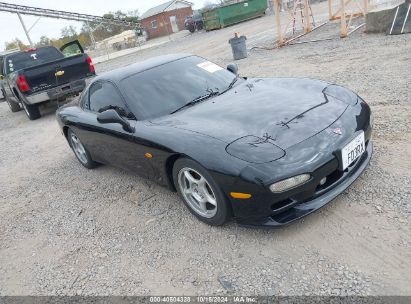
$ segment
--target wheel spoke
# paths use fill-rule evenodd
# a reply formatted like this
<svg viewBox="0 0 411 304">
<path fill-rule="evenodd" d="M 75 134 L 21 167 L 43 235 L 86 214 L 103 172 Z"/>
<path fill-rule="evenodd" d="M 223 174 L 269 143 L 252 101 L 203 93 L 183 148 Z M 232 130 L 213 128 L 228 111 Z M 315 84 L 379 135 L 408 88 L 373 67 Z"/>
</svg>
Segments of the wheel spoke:
<svg viewBox="0 0 411 304">
<path fill-rule="evenodd" d="M 217 206 L 217 202 L 215 198 L 210 194 L 207 192 L 205 192 L 205 198 L 207 201 L 209 203 L 215 206 Z"/>
<path fill-rule="evenodd" d="M 200 200 L 202 201 L 199 201 L 199 205 L 203 212 L 207 213 L 208 210 L 207 209 L 206 203 L 208 203 L 204 200 Z"/>
<path fill-rule="evenodd" d="M 188 181 L 190 185 L 190 187 L 193 183 L 195 184 L 199 183 L 198 182 L 191 174 L 189 171 L 185 171 L 184 174 L 185 177 Z"/>
<path fill-rule="evenodd" d="M 79 144 L 78 146 L 80 153 L 85 154 L 85 150 L 82 144 Z"/>
<path fill-rule="evenodd" d="M 210 188 L 205 179 L 206 178 L 201 177 L 199 184 L 199 188 L 200 188 L 205 200 L 211 204 L 215 206 L 217 206 L 217 203 L 215 198 L 213 194 L 210 193 L 208 189 Z"/>
<path fill-rule="evenodd" d="M 206 179 L 202 176 L 201 177 L 197 182 L 197 184 L 200 190 L 204 192 L 208 191 L 207 190 L 207 183 Z"/>
</svg>

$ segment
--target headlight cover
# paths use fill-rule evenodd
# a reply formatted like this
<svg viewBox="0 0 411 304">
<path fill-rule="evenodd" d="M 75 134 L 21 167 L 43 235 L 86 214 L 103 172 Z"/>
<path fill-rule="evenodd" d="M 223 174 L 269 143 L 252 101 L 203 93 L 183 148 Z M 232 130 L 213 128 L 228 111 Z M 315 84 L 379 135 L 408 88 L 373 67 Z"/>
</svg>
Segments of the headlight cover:
<svg viewBox="0 0 411 304">
<path fill-rule="evenodd" d="M 310 174 L 302 174 L 271 184 L 269 188 L 271 192 L 276 193 L 280 193 L 298 186 L 305 183 L 306 182 L 311 178 Z"/>
</svg>

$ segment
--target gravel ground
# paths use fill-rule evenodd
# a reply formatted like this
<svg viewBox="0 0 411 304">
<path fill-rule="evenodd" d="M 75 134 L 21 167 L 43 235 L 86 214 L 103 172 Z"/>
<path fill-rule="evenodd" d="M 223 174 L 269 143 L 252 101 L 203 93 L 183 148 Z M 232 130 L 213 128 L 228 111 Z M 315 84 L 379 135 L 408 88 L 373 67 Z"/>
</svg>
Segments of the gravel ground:
<svg viewBox="0 0 411 304">
<path fill-rule="evenodd" d="M 375 116 L 375 154 L 366 172 L 349 189 L 320 211 L 291 226 L 277 230 L 245 229 L 233 223 L 217 228 L 200 223 L 184 207 L 175 193 L 134 175 L 108 166 L 88 170 L 80 166 L 61 135 L 54 117 L 55 105 L 42 108 L 43 118 L 29 122 L 23 112 L 12 114 L 4 102 L 0 106 L 0 295 L 208 295 L 212 294 L 275 295 L 411 295 L 410 204 L 411 193 L 410 54 L 410 35 L 395 36 L 367 35 L 359 31 L 346 39 L 296 45 L 272 51 L 252 50 L 249 57 L 238 62 L 241 75 L 246 76 L 304 76 L 324 79 L 348 86 L 370 103 Z M 159 54 L 183 52 L 199 54 L 224 66 L 231 62 L 231 52 L 227 43 L 233 32 L 247 34 L 249 47 L 268 45 L 273 41 L 272 15 L 221 30 L 205 33 L 197 33 L 152 49 L 146 50 L 97 65 L 99 73 Z M 338 23 L 312 33 L 303 39 L 338 36 Z"/>
</svg>

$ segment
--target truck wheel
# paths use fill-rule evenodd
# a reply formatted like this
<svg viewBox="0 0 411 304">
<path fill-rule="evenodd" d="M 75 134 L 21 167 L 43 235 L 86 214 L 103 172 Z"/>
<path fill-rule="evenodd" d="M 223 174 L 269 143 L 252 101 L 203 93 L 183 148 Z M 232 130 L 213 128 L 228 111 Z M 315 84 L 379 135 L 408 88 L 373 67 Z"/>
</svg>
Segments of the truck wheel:
<svg viewBox="0 0 411 304">
<path fill-rule="evenodd" d="M 10 108 L 12 112 L 17 112 L 21 110 L 20 105 L 17 103 L 11 100 L 5 95 L 4 94 L 5 98 L 5 99 Z"/>
<path fill-rule="evenodd" d="M 39 110 L 38 105 L 29 105 L 23 102 L 22 101 L 23 108 L 25 111 L 27 115 L 30 120 L 35 120 L 41 117 L 40 111 Z"/>
</svg>

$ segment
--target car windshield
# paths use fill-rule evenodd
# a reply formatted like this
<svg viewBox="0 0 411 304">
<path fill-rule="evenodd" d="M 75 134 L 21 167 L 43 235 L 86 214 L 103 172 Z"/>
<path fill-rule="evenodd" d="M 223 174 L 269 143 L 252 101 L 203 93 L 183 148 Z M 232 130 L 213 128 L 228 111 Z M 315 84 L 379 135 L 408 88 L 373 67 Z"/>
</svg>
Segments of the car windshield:
<svg viewBox="0 0 411 304">
<path fill-rule="evenodd" d="M 64 55 L 58 50 L 54 47 L 51 46 L 17 53 L 6 57 L 6 64 L 7 74 L 17 71 L 21 69 L 43 64 L 52 61 L 58 60 L 64 58 Z"/>
<path fill-rule="evenodd" d="M 155 67 L 128 77 L 122 80 L 120 84 L 121 88 L 124 93 L 132 111 L 140 120 L 151 119 L 172 113 L 197 98 L 209 94 L 215 96 L 209 93 L 224 92 L 237 76 L 217 65 L 199 57 L 194 56 L 190 56 Z"/>
</svg>

